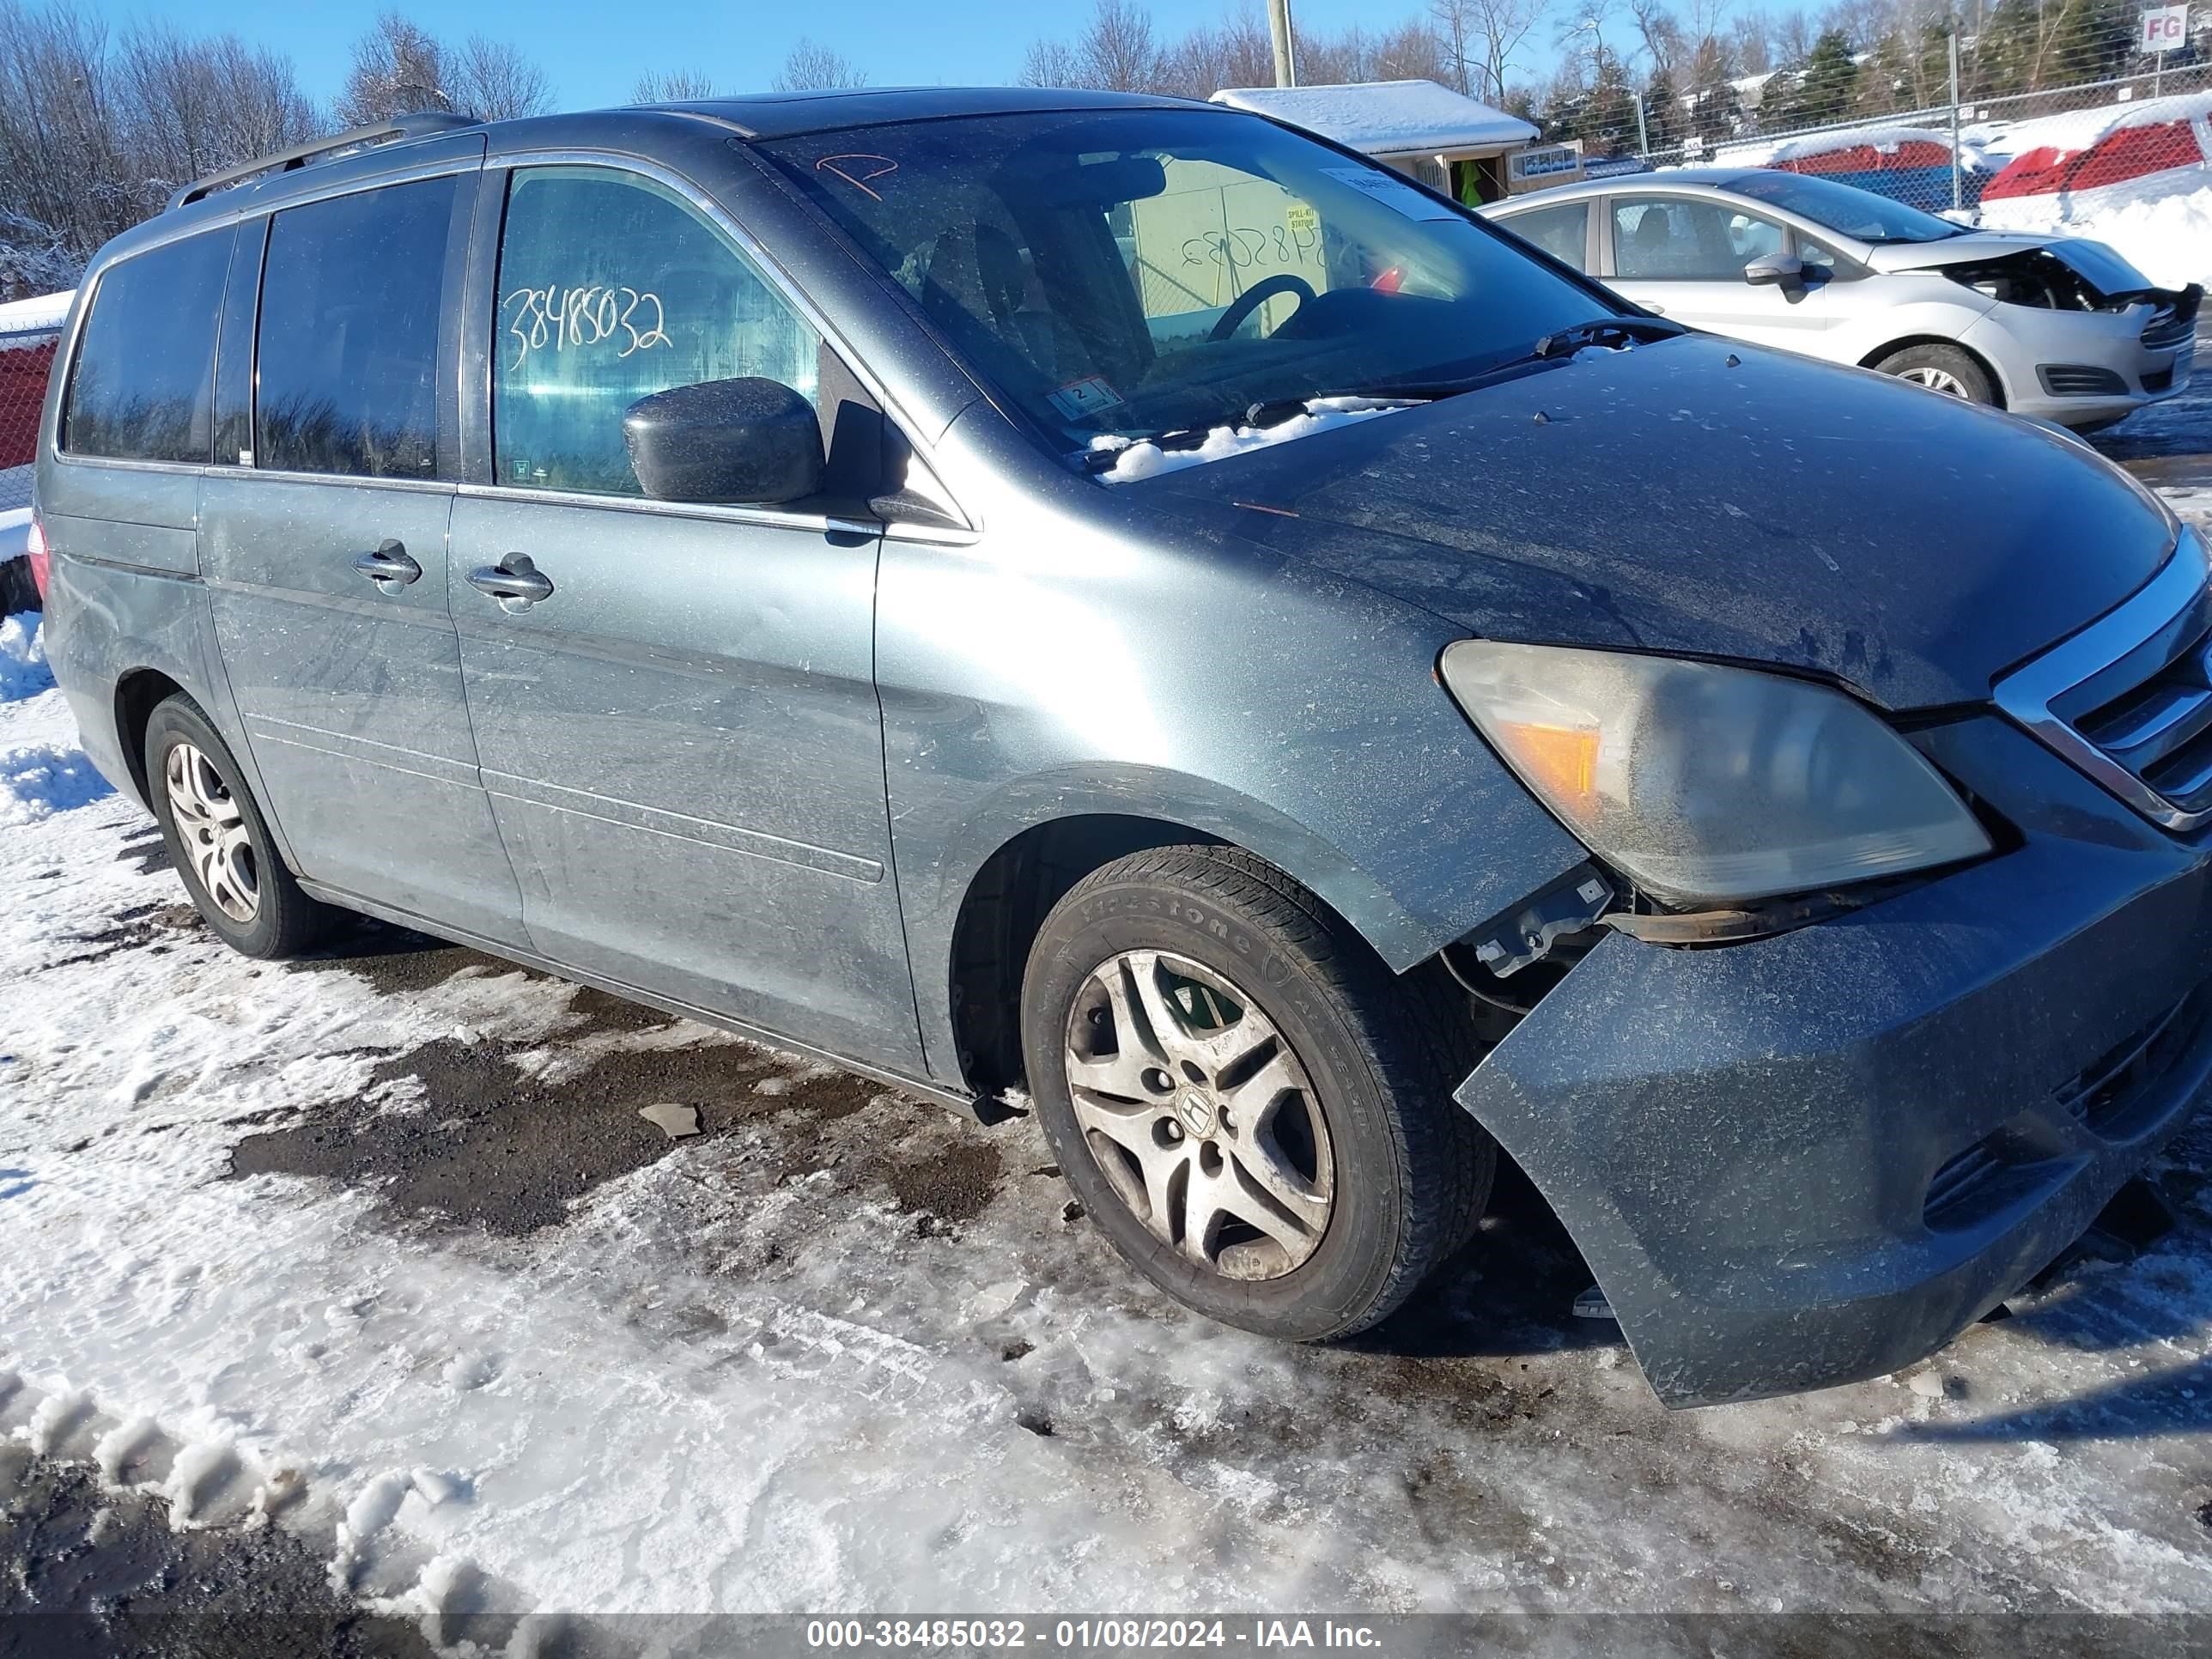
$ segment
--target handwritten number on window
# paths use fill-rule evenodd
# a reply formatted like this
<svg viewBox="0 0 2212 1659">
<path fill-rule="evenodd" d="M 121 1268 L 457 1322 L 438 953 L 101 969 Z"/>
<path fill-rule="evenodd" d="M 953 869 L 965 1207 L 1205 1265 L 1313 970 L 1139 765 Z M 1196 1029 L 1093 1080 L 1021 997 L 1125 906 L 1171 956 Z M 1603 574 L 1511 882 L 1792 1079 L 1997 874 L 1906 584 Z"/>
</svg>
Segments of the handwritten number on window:
<svg viewBox="0 0 2212 1659">
<path fill-rule="evenodd" d="M 665 329 L 665 308 L 658 294 L 623 285 L 552 286 L 513 289 L 501 303 L 514 353 L 510 369 L 519 369 L 533 352 L 550 348 L 556 352 L 618 342 L 617 361 L 658 346 L 673 346 Z"/>
<path fill-rule="evenodd" d="M 1317 232 L 1312 228 L 1277 225 L 1263 229 L 1249 227 L 1237 227 L 1223 234 L 1211 234 L 1187 238 L 1180 246 L 1183 267 L 1214 266 L 1242 270 L 1256 265 L 1320 264 Z"/>
</svg>

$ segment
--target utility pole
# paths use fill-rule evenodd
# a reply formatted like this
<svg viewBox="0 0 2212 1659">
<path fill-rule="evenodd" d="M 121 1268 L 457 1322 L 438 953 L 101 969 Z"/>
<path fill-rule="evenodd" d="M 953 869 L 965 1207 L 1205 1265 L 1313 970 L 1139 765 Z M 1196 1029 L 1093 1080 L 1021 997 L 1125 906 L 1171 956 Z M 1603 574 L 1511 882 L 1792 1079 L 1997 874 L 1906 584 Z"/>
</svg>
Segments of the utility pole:
<svg viewBox="0 0 2212 1659">
<path fill-rule="evenodd" d="M 1297 86 L 1296 70 L 1290 13 L 1290 0 L 1268 0 L 1267 8 L 1274 62 L 1275 84 L 1279 87 Z"/>
</svg>

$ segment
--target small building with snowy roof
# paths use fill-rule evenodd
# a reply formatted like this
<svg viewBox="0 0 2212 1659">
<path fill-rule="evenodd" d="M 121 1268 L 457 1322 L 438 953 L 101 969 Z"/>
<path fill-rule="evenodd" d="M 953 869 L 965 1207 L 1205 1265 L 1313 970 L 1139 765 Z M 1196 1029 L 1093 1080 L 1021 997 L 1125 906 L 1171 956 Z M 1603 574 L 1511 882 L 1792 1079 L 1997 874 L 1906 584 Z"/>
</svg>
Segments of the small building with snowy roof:
<svg viewBox="0 0 2212 1659">
<path fill-rule="evenodd" d="M 1534 125 L 1434 82 L 1418 79 L 1381 82 L 1224 89 L 1212 94 L 1212 101 L 1274 118 L 1321 135 L 1449 194 L 1470 206 L 1503 198 L 1510 190 L 1506 157 L 1525 149 L 1539 136 Z M 1556 172 L 1542 183 L 1565 182 Z"/>
</svg>

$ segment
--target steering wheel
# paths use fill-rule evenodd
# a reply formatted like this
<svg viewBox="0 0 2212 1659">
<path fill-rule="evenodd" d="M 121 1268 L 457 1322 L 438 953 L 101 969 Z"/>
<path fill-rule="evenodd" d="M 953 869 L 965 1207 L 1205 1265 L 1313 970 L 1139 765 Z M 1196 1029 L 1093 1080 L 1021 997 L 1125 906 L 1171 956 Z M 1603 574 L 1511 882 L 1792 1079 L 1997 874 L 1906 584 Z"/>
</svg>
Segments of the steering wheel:
<svg viewBox="0 0 2212 1659">
<path fill-rule="evenodd" d="M 1278 273 L 1262 279 L 1237 297 L 1212 326 L 1206 337 L 1211 343 L 1224 340 L 1234 333 L 1258 307 L 1285 293 L 1298 295 L 1302 307 L 1316 299 L 1315 290 L 1302 277 L 1288 273 Z"/>
</svg>

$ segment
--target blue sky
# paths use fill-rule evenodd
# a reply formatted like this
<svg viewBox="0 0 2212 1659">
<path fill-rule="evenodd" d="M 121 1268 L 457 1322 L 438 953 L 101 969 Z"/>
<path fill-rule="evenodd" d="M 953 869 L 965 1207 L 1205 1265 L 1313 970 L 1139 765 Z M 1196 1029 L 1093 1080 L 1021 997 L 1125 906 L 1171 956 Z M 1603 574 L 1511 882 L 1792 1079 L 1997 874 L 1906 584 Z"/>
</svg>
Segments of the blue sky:
<svg viewBox="0 0 2212 1659">
<path fill-rule="evenodd" d="M 765 87 L 802 33 L 842 52 L 878 85 L 1005 82 L 1015 77 L 1028 43 L 1041 33 L 1073 34 L 1089 13 L 1089 0 L 1046 6 L 1019 0 L 817 0 L 812 4 L 732 3 L 731 0 L 651 0 L 651 3 L 620 3 L 614 0 L 470 0 L 465 5 L 403 4 L 398 8 L 438 34 L 457 38 L 475 32 L 511 42 L 544 67 L 555 82 L 559 104 L 571 109 L 626 101 L 639 74 L 655 68 L 697 67 L 739 89 Z M 158 6 L 135 0 L 89 0 L 89 7 L 115 26 L 151 16 L 192 33 L 232 32 L 291 57 L 310 95 L 327 100 L 343 76 L 350 45 L 379 8 L 378 0 L 331 5 L 325 0 L 186 0 Z M 1419 0 L 1293 0 L 1301 26 L 1336 31 L 1357 18 L 1370 27 L 1385 27 L 1425 6 Z M 1156 27 L 1165 37 L 1224 15 L 1218 0 L 1157 0 L 1152 8 Z M 1540 33 L 1528 62 L 1551 56 L 1549 39 Z"/>
</svg>

